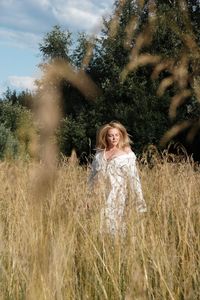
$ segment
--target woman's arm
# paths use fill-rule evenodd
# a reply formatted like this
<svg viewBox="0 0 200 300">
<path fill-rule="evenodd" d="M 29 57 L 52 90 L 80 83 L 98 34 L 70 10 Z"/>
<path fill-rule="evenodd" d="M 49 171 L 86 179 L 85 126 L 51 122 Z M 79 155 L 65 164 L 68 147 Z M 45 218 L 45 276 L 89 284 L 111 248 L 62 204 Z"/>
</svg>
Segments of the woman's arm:
<svg viewBox="0 0 200 300">
<path fill-rule="evenodd" d="M 129 172 L 130 190 L 133 195 L 135 199 L 136 208 L 137 212 L 146 212 L 147 210 L 146 203 L 144 199 L 142 189 L 140 180 L 139 175 L 136 164 L 136 159 L 135 154 L 129 161 L 129 167 L 128 165 Z"/>
<path fill-rule="evenodd" d="M 94 185 L 95 178 L 98 172 L 99 167 L 98 169 L 99 162 L 98 164 L 98 162 L 97 155 L 95 155 L 92 162 L 91 167 L 90 173 L 88 179 L 88 185 L 89 189 L 92 189 Z"/>
</svg>

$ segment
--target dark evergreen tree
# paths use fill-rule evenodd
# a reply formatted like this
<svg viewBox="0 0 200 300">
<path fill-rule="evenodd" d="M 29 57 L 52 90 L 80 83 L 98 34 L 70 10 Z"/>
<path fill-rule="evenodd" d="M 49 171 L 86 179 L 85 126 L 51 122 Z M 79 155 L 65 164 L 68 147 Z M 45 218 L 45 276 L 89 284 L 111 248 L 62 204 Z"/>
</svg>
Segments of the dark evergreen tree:
<svg viewBox="0 0 200 300">
<path fill-rule="evenodd" d="M 12 104 L 13 105 L 19 105 L 31 110 L 33 108 L 34 100 L 34 95 L 29 91 L 24 91 L 18 92 L 15 90 L 12 91 L 10 88 L 7 88 L 6 92 L 5 92 L 3 97 L 3 101 L 6 101 Z"/>
<path fill-rule="evenodd" d="M 30 157 L 29 149 L 29 145 L 31 141 L 32 135 L 35 129 L 34 128 L 32 116 L 31 111 L 24 107 L 18 103 L 18 96 L 16 92 L 12 92 L 8 90 L 0 103 L 0 159 L 8 158 L 12 159 L 17 157 L 26 158 Z"/>
<path fill-rule="evenodd" d="M 176 117 L 170 121 L 168 112 L 173 109 L 170 105 L 172 97 L 183 89 L 177 80 L 172 79 L 173 83 L 167 86 L 163 85 L 164 80 L 173 75 L 174 69 L 184 62 L 184 54 L 189 60 L 188 74 L 197 72 L 195 58 L 189 53 L 185 39 L 191 32 L 191 25 L 195 33 L 195 40 L 199 43 L 199 25 L 198 21 L 199 7 L 198 1 L 186 1 L 187 8 L 180 9 L 181 1 L 145 1 L 143 6 L 137 5 L 136 1 L 128 0 L 124 2 L 120 1 L 115 2 L 113 15 L 104 20 L 104 26 L 99 37 L 92 41 L 84 34 L 79 35 L 75 48 L 68 50 L 69 57 L 67 58 L 77 71 L 81 69 L 87 73 L 101 89 L 102 95 L 93 102 L 88 101 L 81 93 L 68 82 L 62 81 L 62 88 L 64 103 L 65 120 L 62 124 L 60 133 L 61 149 L 67 155 L 75 147 L 79 154 L 90 151 L 90 139 L 92 143 L 92 148 L 94 148 L 96 128 L 103 123 L 108 122 L 114 119 L 120 121 L 127 127 L 129 132 L 133 136 L 135 152 L 141 152 L 144 147 L 150 143 L 158 145 L 162 136 L 175 122 L 195 116 L 197 118 L 198 105 L 194 94 L 187 98 L 184 105 L 178 105 L 173 113 L 177 112 Z M 50 57 L 51 47 L 39 47 L 44 54 L 44 57 Z M 188 76 L 184 89 L 189 89 L 193 85 Z M 61 43 L 65 43 L 65 38 L 58 32 L 51 32 L 61 38 Z M 48 34 L 45 44 L 52 44 Z M 168 65 L 158 71 L 162 63 Z M 52 50 L 53 56 L 57 51 Z M 61 142 L 62 138 L 65 139 L 65 143 Z M 173 67 L 169 65 L 172 60 Z M 68 43 L 68 48 L 72 45 Z"/>
<path fill-rule="evenodd" d="M 43 58 L 44 62 L 48 62 L 53 60 L 59 58 L 59 59 L 70 60 L 70 47 L 72 43 L 71 37 L 71 33 L 69 31 L 65 31 L 61 30 L 60 26 L 56 25 L 55 25 L 50 32 L 47 33 L 44 37 L 42 43 L 39 44 L 39 48 Z"/>
</svg>

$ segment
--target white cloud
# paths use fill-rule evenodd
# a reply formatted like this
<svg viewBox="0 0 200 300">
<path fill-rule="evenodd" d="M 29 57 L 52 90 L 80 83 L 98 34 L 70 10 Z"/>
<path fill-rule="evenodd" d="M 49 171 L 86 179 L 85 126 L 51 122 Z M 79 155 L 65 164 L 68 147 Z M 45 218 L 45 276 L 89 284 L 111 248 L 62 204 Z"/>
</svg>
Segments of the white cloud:
<svg viewBox="0 0 200 300">
<path fill-rule="evenodd" d="M 47 8 L 51 4 L 49 0 L 34 0 L 34 3 L 33 0 L 27 0 L 26 3 L 30 3 L 36 5 L 34 6 L 39 6 L 43 8 Z"/>
<path fill-rule="evenodd" d="M 40 37 L 37 35 L 33 33 L 22 31 L 15 31 L 8 29 L 0 29 L 0 45 L 4 45 L 13 46 L 19 48 L 30 48 L 35 49 L 38 44 L 40 41 Z"/>
<path fill-rule="evenodd" d="M 53 8 L 53 12 L 57 20 L 61 23 L 68 23 L 70 19 L 70 22 L 71 26 L 82 29 L 83 30 L 90 30 L 95 26 L 96 26 L 99 21 L 100 23 L 100 19 L 99 16 L 94 14 L 94 13 L 87 11 L 80 10 L 79 8 L 73 7 L 69 7 L 65 10 L 64 10 L 57 8 Z"/>
<path fill-rule="evenodd" d="M 68 1 L 60 0 L 52 1 L 51 7 L 54 15 L 58 21 L 64 24 L 69 25 L 80 31 L 82 30 L 93 31 L 93 27 L 96 27 L 101 21 L 102 16 L 106 13 L 106 8 L 108 9 L 113 1 L 112 0 L 108 1 L 101 1 L 101 4 L 98 2 L 87 0 L 74 0 L 73 2 L 69 0 Z"/>
<path fill-rule="evenodd" d="M 93 31 L 92 27 L 97 25 L 97 23 L 102 16 L 109 11 L 115 0 L 104 0 L 100 1 L 96 0 L 34 0 L 22 0 L 18 1 L 6 0 L 0 0 L 0 14 L 1 24 L 5 27 L 23 31 L 26 29 L 30 32 L 39 34 L 48 31 L 56 22 L 70 30 L 74 31 Z"/>
<path fill-rule="evenodd" d="M 95 0 L 22 0 L 18 1 L 14 0 L 0 0 L 0 17 L 1 21 L 0 38 L 0 45 L 7 45 L 20 48 L 33 48 L 37 49 L 43 35 L 52 29 L 53 25 L 59 24 L 72 32 L 81 31 L 94 32 L 101 27 L 102 16 L 108 12 L 115 0 L 103 0 L 101 1 Z"/>
<path fill-rule="evenodd" d="M 22 69 L 25 69 L 25 64 L 29 64 L 28 58 L 26 62 L 21 58 L 23 54 L 19 57 L 17 56 L 19 52 L 24 53 L 24 49 L 29 53 L 35 54 L 38 53 L 38 46 L 41 41 L 44 34 L 50 31 L 54 25 L 58 24 L 63 28 L 67 29 L 72 32 L 83 31 L 90 33 L 94 32 L 98 34 L 100 30 L 102 16 L 109 12 L 114 0 L 30 0 L 0 0 L 0 18 L 1 22 L 0 35 L 0 48 L 1 56 L 5 62 L 4 72 L 1 67 L 0 82 L 0 95 L 3 93 L 8 85 L 15 89 L 34 89 L 34 78 L 27 76 L 22 77 L 18 76 L 7 76 L 10 74 L 23 74 Z M 11 48 L 15 60 L 22 60 L 22 63 L 15 64 L 11 64 L 10 62 Z M 6 52 L 6 49 L 10 49 L 8 56 Z M 28 74 L 28 70 L 23 73 Z M 6 65 L 6 59 L 8 62 Z"/>
<path fill-rule="evenodd" d="M 36 78 L 28 76 L 9 76 L 8 79 L 9 85 L 13 87 L 15 89 L 20 89 L 24 90 L 29 89 L 27 90 L 34 91 L 36 89 L 35 82 Z"/>
<path fill-rule="evenodd" d="M 0 7 L 11 7 L 9 6 L 14 5 L 14 0 L 1 0 L 1 4 Z"/>
</svg>

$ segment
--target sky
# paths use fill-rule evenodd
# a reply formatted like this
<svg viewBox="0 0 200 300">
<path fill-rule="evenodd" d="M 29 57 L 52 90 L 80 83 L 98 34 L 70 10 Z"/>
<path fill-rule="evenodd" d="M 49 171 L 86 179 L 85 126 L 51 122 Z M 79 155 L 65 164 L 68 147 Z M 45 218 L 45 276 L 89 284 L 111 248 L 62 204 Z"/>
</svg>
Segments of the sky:
<svg viewBox="0 0 200 300">
<path fill-rule="evenodd" d="M 97 33 L 101 25 L 102 17 L 110 14 L 113 8 L 114 0 L 27 0 L 0 0 L 0 98 L 8 87 L 12 90 L 18 91 L 27 89 L 33 92 L 34 88 L 34 80 L 40 77 L 40 72 L 38 66 L 42 59 L 39 49 L 39 44 L 46 33 L 51 31 L 54 25 L 60 25 L 63 30 L 68 30 L 75 33 L 84 31 L 88 33 Z"/>
</svg>

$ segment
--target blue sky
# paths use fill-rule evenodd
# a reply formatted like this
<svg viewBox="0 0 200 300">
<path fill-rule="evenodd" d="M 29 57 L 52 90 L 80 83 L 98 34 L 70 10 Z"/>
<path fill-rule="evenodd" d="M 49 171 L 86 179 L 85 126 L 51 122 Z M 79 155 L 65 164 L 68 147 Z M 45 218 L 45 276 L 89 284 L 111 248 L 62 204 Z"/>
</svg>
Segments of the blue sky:
<svg viewBox="0 0 200 300">
<path fill-rule="evenodd" d="M 39 78 L 40 74 L 39 70 L 37 66 L 41 61 L 39 50 L 39 44 L 46 33 L 50 31 L 54 25 L 59 24 L 63 29 L 67 29 L 75 33 L 79 31 L 85 31 L 89 33 L 98 32 L 103 14 L 104 15 L 110 14 L 114 0 L 28 0 L 0 0 L 0 97 L 7 87 L 18 90 L 23 89 L 34 90 L 34 79 Z"/>
</svg>

